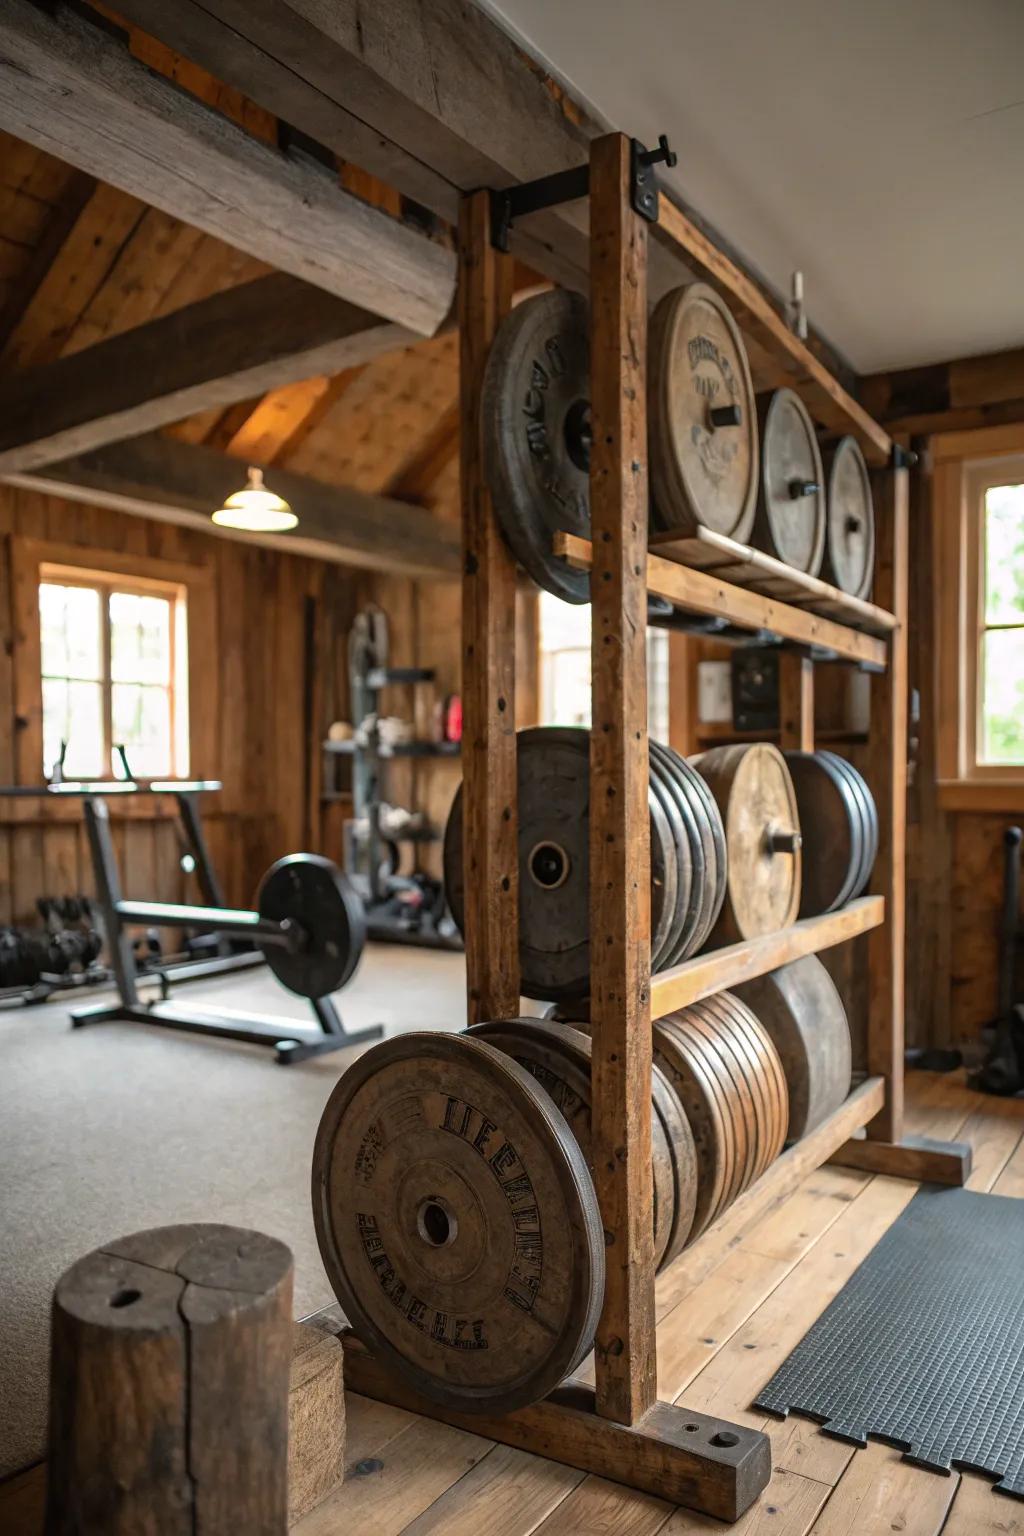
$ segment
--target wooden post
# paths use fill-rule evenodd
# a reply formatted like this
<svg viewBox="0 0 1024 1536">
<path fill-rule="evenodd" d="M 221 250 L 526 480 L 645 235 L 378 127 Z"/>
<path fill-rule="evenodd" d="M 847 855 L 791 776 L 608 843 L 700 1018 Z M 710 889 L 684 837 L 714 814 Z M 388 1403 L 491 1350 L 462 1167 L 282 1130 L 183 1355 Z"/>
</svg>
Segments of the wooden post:
<svg viewBox="0 0 1024 1536">
<path fill-rule="evenodd" d="M 810 753 L 814 752 L 814 665 L 811 658 L 791 649 L 783 649 L 779 656 L 779 713 L 780 747 L 784 750 L 793 750 Z"/>
<path fill-rule="evenodd" d="M 108 1245 L 74 1264 L 57 1283 L 53 1306 L 46 1536 L 191 1536 L 200 1529 L 208 1536 L 284 1536 L 287 1520 L 288 1399 L 292 1343 L 292 1256 L 284 1244 L 258 1233 L 220 1225 L 182 1225 L 143 1232 Z"/>
<path fill-rule="evenodd" d="M 515 565 L 496 523 L 482 461 L 480 401 L 486 356 L 498 325 L 511 304 L 513 264 L 491 246 L 489 193 L 480 190 L 463 200 L 459 224 L 460 452 L 463 541 L 462 666 L 464 729 L 462 746 L 464 839 L 465 937 L 469 1023 L 516 1016 L 519 1010 L 517 813 L 515 721 Z"/>
<path fill-rule="evenodd" d="M 878 810 L 880 838 L 871 890 L 885 897 L 886 922 L 869 937 L 869 1005 L 867 1051 L 867 1072 L 886 1078 L 886 1102 L 882 1113 L 867 1125 L 867 1136 L 895 1143 L 902 1138 L 904 1108 L 905 892 L 908 723 L 908 471 L 903 467 L 880 474 L 881 490 L 876 489 L 876 571 L 874 601 L 894 613 L 898 626 L 891 633 L 888 668 L 872 677 L 868 752 L 869 778 Z"/>
<path fill-rule="evenodd" d="M 646 225 L 630 205 L 630 140 L 609 134 L 591 145 L 591 396 L 593 444 L 590 473 L 592 536 L 592 714 L 590 796 L 590 892 L 593 1143 L 595 1183 L 605 1229 L 607 1274 L 604 1305 L 595 1342 L 598 1413 L 630 1425 L 650 1408 L 656 1396 L 651 1146 L 650 883 L 646 658 L 646 571 L 648 496 L 646 422 Z"/>
</svg>

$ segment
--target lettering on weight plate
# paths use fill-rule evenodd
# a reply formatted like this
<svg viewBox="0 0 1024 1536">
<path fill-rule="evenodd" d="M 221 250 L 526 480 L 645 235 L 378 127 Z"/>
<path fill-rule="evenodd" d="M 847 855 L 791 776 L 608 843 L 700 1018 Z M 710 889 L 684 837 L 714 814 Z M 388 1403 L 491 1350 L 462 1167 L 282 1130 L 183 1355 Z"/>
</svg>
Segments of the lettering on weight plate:
<svg viewBox="0 0 1024 1536">
<path fill-rule="evenodd" d="M 483 1320 L 454 1317 L 429 1309 L 427 1303 L 409 1290 L 405 1282 L 398 1274 L 384 1247 L 376 1218 L 370 1214 L 357 1213 L 357 1225 L 364 1252 L 386 1297 L 411 1325 L 448 1347 L 463 1350 L 489 1348 Z M 428 1309 L 431 1317 L 429 1329 L 427 1323 Z"/>
</svg>

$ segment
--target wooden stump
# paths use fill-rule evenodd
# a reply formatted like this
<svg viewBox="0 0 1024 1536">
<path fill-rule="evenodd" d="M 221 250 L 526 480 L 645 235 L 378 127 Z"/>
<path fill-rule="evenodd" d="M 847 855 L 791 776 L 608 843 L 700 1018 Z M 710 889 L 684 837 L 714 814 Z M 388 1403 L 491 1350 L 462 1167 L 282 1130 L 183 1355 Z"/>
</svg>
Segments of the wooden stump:
<svg viewBox="0 0 1024 1536">
<path fill-rule="evenodd" d="M 155 1229 L 118 1240 L 80 1260 L 65 1273 L 54 1292 L 46 1536 L 191 1536 L 199 1529 L 207 1536 L 281 1536 L 286 1531 L 289 1374 L 292 1356 L 292 1257 L 285 1244 L 251 1231 L 207 1223 Z"/>
<path fill-rule="evenodd" d="M 340 1338 L 307 1324 L 293 1324 L 289 1409 L 288 1480 L 288 1523 L 290 1528 L 326 1498 L 344 1480 L 346 1425 L 344 1389 L 344 1352 Z"/>
</svg>

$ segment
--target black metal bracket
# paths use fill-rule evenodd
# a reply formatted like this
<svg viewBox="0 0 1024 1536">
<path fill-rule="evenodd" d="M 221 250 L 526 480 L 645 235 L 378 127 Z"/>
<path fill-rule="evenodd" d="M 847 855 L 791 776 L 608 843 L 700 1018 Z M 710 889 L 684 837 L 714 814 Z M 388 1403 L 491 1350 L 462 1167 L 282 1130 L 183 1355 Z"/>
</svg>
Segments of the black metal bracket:
<svg viewBox="0 0 1024 1536">
<path fill-rule="evenodd" d="M 514 220 L 550 207 L 588 197 L 590 188 L 589 163 L 503 189 L 490 191 L 491 243 L 498 250 L 508 253 L 510 231 Z M 635 211 L 650 222 L 656 222 L 658 215 L 658 193 L 654 167 L 662 162 L 672 168 L 677 162 L 677 156 L 670 150 L 666 136 L 661 134 L 657 149 L 648 150 L 637 140 L 631 140 L 631 204 Z"/>
<path fill-rule="evenodd" d="M 892 448 L 892 458 L 891 465 L 893 469 L 913 468 L 919 462 L 919 456 L 917 452 L 894 442 Z"/>
</svg>

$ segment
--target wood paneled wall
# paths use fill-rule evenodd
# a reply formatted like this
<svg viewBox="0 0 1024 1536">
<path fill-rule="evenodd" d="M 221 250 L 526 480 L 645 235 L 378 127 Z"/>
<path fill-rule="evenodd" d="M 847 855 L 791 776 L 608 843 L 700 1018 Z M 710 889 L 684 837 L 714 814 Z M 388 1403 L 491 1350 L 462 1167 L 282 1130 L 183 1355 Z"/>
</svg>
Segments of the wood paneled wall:
<svg viewBox="0 0 1024 1536">
<path fill-rule="evenodd" d="M 24 539 L 117 556 L 119 570 L 127 557 L 203 569 L 212 584 L 212 622 L 192 638 L 190 713 L 193 775 L 223 779 L 224 791 L 204 798 L 204 815 L 212 853 L 230 902 L 248 904 L 263 869 L 282 854 L 316 844 L 321 760 L 317 746 L 329 720 L 347 709 L 347 681 L 330 667 L 334 632 L 348 633 L 360 573 L 170 525 L 0 486 L 0 535 L 4 566 L 0 578 L 0 782 L 14 782 L 17 734 L 14 676 L 26 644 L 16 631 L 11 555 Z M 79 806 L 74 803 L 0 800 L 0 921 L 34 921 L 34 902 L 40 894 L 91 890 L 91 876 Z M 126 894 L 173 901 L 197 895 L 179 869 L 176 828 L 168 805 L 142 801 L 112 808 Z M 23 776 L 41 780 L 41 764 L 30 775 L 23 763 Z"/>
</svg>

